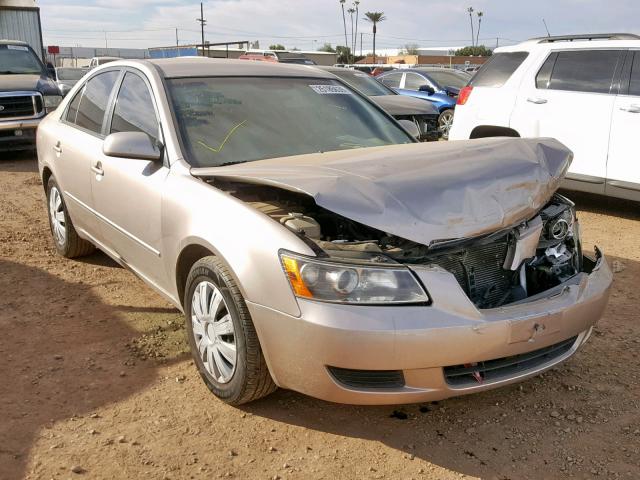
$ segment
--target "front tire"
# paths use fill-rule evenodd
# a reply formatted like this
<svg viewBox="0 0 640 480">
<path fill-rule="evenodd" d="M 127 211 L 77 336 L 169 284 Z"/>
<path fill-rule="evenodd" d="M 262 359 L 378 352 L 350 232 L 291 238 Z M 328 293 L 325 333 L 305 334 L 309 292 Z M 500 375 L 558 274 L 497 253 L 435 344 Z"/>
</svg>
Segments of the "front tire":
<svg viewBox="0 0 640 480">
<path fill-rule="evenodd" d="M 453 123 L 454 113 L 454 109 L 448 109 L 443 111 L 440 115 L 438 119 L 438 129 L 440 133 L 442 139 L 448 140 L 450 131 Z"/>
<path fill-rule="evenodd" d="M 214 395 L 231 405 L 238 405 L 258 399 L 274 391 L 276 387 L 269 373 L 251 317 L 238 287 L 226 266 L 216 257 L 208 256 L 194 263 L 186 282 L 184 305 L 185 315 L 185 324 L 189 343 L 194 361 L 204 382 Z"/>
<path fill-rule="evenodd" d="M 67 258 L 74 258 L 84 256 L 93 253 L 95 248 L 91 243 L 79 237 L 74 227 L 68 212 L 60 189 L 53 177 L 48 180 L 47 189 L 47 202 L 49 222 L 55 246 L 58 253 Z"/>
</svg>

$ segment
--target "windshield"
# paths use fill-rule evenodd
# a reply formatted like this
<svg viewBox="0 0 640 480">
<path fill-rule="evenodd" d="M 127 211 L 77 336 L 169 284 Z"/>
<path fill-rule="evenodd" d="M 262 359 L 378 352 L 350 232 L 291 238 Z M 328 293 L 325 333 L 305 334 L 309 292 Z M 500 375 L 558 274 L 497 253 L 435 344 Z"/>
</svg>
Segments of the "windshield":
<svg viewBox="0 0 640 480">
<path fill-rule="evenodd" d="M 335 75 L 354 88 L 368 96 L 378 96 L 391 95 L 395 93 L 366 73 L 350 71 L 345 69 L 344 71 L 338 71 L 332 70 L 329 72 Z"/>
<path fill-rule="evenodd" d="M 35 74 L 39 75 L 43 73 L 43 66 L 39 60 L 27 46 L 19 45 L 0 45 L 0 74 Z"/>
<path fill-rule="evenodd" d="M 208 167 L 302 154 L 405 143 L 412 143 L 412 139 L 397 125 L 371 104 L 335 80 L 325 79 L 255 77 L 206 77 L 172 79 L 168 80 L 170 95 L 189 164 L 199 167 Z"/>
<path fill-rule="evenodd" d="M 449 87 L 460 88 L 465 87 L 471 77 L 451 71 L 444 70 L 438 71 L 429 70 L 425 73 L 439 84 L 444 87 Z"/>
<path fill-rule="evenodd" d="M 60 80 L 79 80 L 83 77 L 86 72 L 82 69 L 70 68 L 58 68 L 56 70 L 57 78 Z"/>
</svg>

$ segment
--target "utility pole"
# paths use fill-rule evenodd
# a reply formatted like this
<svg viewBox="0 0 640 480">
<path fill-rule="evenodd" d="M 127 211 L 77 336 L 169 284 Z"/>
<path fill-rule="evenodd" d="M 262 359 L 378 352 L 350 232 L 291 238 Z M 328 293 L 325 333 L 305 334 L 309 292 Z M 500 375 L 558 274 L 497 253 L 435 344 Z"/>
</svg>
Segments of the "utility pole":
<svg viewBox="0 0 640 480">
<path fill-rule="evenodd" d="M 178 30 L 178 28 L 175 28 L 176 47 L 179 47 Z"/>
<path fill-rule="evenodd" d="M 107 49 L 108 48 L 107 33 L 106 31 L 102 32 L 104 33 L 105 45 L 105 49 Z"/>
<path fill-rule="evenodd" d="M 204 18 L 203 11 L 203 4 L 201 1 L 201 14 L 200 18 L 195 19 L 201 24 L 201 33 L 202 53 L 204 57 L 204 48 L 205 44 L 204 35 L 204 26 L 205 26 L 207 22 Z"/>
</svg>

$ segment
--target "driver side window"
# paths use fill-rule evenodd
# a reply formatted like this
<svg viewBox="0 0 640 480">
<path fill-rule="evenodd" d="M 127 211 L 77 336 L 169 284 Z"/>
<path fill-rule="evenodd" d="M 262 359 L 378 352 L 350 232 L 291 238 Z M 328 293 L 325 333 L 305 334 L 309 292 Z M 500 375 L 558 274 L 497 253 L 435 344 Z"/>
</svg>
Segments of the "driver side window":
<svg viewBox="0 0 640 480">
<path fill-rule="evenodd" d="M 138 75 L 127 71 L 122 82 L 117 98 L 109 133 L 126 132 L 141 132 L 145 133 L 156 143 L 159 135 L 159 125 L 157 119 L 151 94 L 147 85 L 143 79 Z"/>
<path fill-rule="evenodd" d="M 421 86 L 428 85 L 428 83 L 426 79 L 420 75 L 409 71 L 406 75 L 404 89 L 412 90 L 417 91 L 419 90 Z"/>
</svg>

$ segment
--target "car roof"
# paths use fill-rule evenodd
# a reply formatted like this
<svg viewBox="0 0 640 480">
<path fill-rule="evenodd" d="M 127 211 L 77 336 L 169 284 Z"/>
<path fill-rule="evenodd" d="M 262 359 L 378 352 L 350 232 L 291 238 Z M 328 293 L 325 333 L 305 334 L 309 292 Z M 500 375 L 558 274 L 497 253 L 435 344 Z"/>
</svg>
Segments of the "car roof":
<svg viewBox="0 0 640 480">
<path fill-rule="evenodd" d="M 0 39 L 0 45 L 18 45 L 27 46 L 30 45 L 26 42 L 15 40 L 4 39 Z"/>
<path fill-rule="evenodd" d="M 533 38 L 517 44 L 498 48 L 494 50 L 494 53 L 506 52 L 559 50 L 580 49 L 588 49 L 592 50 L 599 49 L 634 48 L 640 47 L 640 37 L 630 34 L 596 34 L 592 35 L 584 35 L 545 37 Z"/>
<path fill-rule="evenodd" d="M 315 68 L 311 69 L 306 65 L 284 64 L 272 62 L 261 62 L 245 60 L 216 59 L 201 57 L 158 59 L 139 61 L 133 62 L 144 62 L 153 64 L 165 78 L 211 76 L 272 76 L 295 77 L 335 78 L 331 73 Z"/>
</svg>

